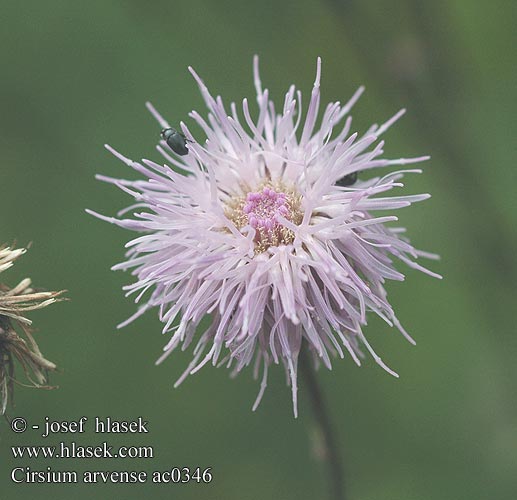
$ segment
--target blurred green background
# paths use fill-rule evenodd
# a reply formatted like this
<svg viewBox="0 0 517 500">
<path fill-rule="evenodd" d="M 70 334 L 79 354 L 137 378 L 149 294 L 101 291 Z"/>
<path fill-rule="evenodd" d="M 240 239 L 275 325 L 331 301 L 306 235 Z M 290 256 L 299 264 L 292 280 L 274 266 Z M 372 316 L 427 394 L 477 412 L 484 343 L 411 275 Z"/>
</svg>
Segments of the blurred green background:
<svg viewBox="0 0 517 500">
<path fill-rule="evenodd" d="M 401 320 L 417 341 L 416 348 L 373 317 L 366 331 L 377 351 L 402 377 L 393 380 L 370 359 L 359 369 L 348 358 L 319 373 L 344 453 L 349 499 L 357 500 L 517 499 L 516 288 L 516 164 L 515 119 L 517 115 L 516 2 L 427 1 L 236 1 L 25 1 L 0 1 L 0 240 L 33 247 L 2 279 L 12 284 L 26 276 L 47 289 L 68 288 L 70 301 L 33 314 L 42 351 L 63 370 L 51 378 L 60 388 L 55 391 L 17 390 L 16 407 L 9 412 L 40 424 L 45 414 L 58 420 L 100 415 L 127 420 L 141 415 L 150 422 L 150 434 L 109 438 L 113 445 L 154 445 L 154 460 L 14 461 L 8 447 L 18 444 L 53 444 L 60 439 L 42 440 L 33 430 L 14 436 L 5 420 L 0 420 L 0 499 L 139 498 L 222 499 L 326 499 L 326 472 L 311 451 L 312 412 L 301 386 L 300 418 L 294 420 L 282 369 L 274 368 L 262 405 L 255 414 L 250 411 L 258 388 L 249 371 L 231 381 L 226 370 L 207 367 L 174 391 L 172 386 L 192 354 L 176 352 L 163 366 L 153 366 L 165 342 L 156 316 L 151 313 L 119 332 L 114 327 L 135 309 L 120 291 L 130 276 L 108 270 L 123 257 L 123 245 L 132 235 L 84 214 L 86 206 L 111 215 L 129 203 L 126 194 L 94 180 L 95 173 L 124 177 L 133 175 L 102 148 L 106 141 L 132 158 L 160 158 L 154 149 L 159 129 L 143 105 L 149 98 L 173 124 L 204 106 L 186 65 L 194 65 L 213 93 L 238 102 L 253 93 L 251 62 L 253 53 L 260 53 L 263 82 L 280 102 L 289 84 L 296 83 L 307 96 L 311 89 L 317 55 L 323 56 L 323 101 L 346 100 L 361 83 L 368 91 L 352 112 L 359 132 L 406 106 L 409 113 L 387 134 L 387 156 L 432 155 L 423 175 L 407 179 L 408 192 L 431 192 L 434 198 L 400 214 L 415 246 L 442 254 L 442 261 L 430 266 L 446 278 L 441 282 L 407 269 L 407 282 L 388 284 L 388 292 Z M 13 485 L 9 478 L 12 466 L 66 470 L 165 470 L 175 466 L 212 466 L 214 479 L 210 485 Z M 62 438 L 93 446 L 106 438 L 91 433 Z"/>
</svg>

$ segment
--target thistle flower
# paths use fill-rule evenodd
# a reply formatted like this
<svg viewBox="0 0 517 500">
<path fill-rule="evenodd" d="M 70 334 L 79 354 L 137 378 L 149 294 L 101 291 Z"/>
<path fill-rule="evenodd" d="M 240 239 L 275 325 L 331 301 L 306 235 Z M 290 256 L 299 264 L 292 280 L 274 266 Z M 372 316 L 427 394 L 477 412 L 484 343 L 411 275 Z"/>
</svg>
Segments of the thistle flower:
<svg viewBox="0 0 517 500">
<path fill-rule="evenodd" d="M 268 369 L 272 363 L 284 364 L 290 382 L 295 416 L 297 412 L 297 362 L 303 339 L 315 361 L 331 368 L 331 357 L 349 355 L 360 366 L 363 346 L 388 373 L 397 376 L 376 354 L 363 333 L 368 311 L 379 315 L 388 325 L 397 327 L 410 342 L 415 343 L 401 325 L 386 297 L 385 280 L 404 280 L 404 275 L 395 268 L 394 260 L 438 277 L 415 261 L 419 257 L 437 257 L 414 249 L 402 234 L 404 230 L 386 225 L 398 219 L 390 212 L 428 198 L 428 194 L 386 197 L 387 192 L 404 187 L 400 180 L 407 173 L 421 173 L 419 169 L 399 170 L 369 179 L 364 176 L 370 169 L 422 162 L 429 157 L 384 159 L 380 137 L 404 113 L 404 109 L 381 125 L 373 125 L 363 136 L 351 132 L 349 112 L 363 91 L 362 86 L 344 106 L 337 102 L 328 104 L 316 129 L 320 103 L 321 60 L 317 61 L 316 77 L 304 121 L 302 117 L 301 93 L 290 86 L 279 113 L 260 83 L 258 59 L 254 59 L 254 81 L 257 94 L 258 116 L 254 121 L 246 98 L 242 103 L 241 116 L 235 103 L 230 104 L 230 115 L 219 96 L 214 98 L 196 72 L 189 67 L 209 110 L 207 120 L 194 110 L 189 115 L 207 136 L 204 142 L 197 140 L 184 123 L 180 123 L 188 153 L 180 158 L 163 139 L 157 148 L 168 164 L 162 165 L 149 160 L 134 162 L 107 145 L 109 152 L 144 176 L 145 180 L 124 180 L 98 175 L 98 179 L 114 184 L 137 201 L 114 218 L 87 211 L 101 219 L 141 234 L 127 244 L 127 260 L 112 268 L 116 270 L 131 270 L 135 282 L 125 287 L 128 296 L 135 295 L 140 307 L 120 328 L 156 306 L 165 333 L 172 334 L 158 363 L 179 346 L 185 349 L 195 340 L 193 359 L 176 385 L 208 363 L 232 367 L 234 375 L 252 363 L 256 378 L 262 367 L 262 382 L 253 409 L 257 407 L 267 384 Z M 147 108 L 165 130 L 170 126 L 149 102 Z M 197 335 L 196 328 L 206 315 L 212 319 L 209 328 Z M 133 218 L 123 217 L 133 211 Z"/>
<path fill-rule="evenodd" d="M 30 327 L 32 321 L 25 317 L 25 312 L 43 308 L 61 299 L 59 297 L 65 291 L 53 292 L 36 291 L 31 288 L 31 282 L 30 278 L 25 278 L 12 289 L 0 283 L 0 415 L 4 414 L 8 403 L 13 399 L 14 384 L 23 385 L 15 377 L 15 371 L 14 360 L 16 359 L 21 366 L 31 386 L 38 388 L 52 388 L 47 385 L 47 372 L 55 370 L 57 365 L 45 359 L 32 335 Z M 3 244 L 0 248 L 0 273 L 11 267 L 20 256 L 25 253 L 27 249 L 13 249 Z M 16 330 L 15 325 L 25 335 L 26 339 L 22 338 Z"/>
</svg>

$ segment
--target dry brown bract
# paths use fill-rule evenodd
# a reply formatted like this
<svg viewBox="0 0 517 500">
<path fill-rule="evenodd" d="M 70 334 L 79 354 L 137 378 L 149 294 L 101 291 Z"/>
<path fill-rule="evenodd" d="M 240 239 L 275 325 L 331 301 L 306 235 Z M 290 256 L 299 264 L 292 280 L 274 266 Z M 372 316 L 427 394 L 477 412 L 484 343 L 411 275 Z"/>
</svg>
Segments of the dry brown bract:
<svg viewBox="0 0 517 500">
<path fill-rule="evenodd" d="M 44 358 L 32 335 L 30 326 L 33 322 L 24 316 L 26 312 L 43 308 L 57 301 L 62 300 L 61 296 L 64 291 L 52 292 L 35 291 L 31 286 L 31 280 L 27 277 L 12 289 L 0 283 L 0 415 L 4 414 L 8 403 L 13 399 L 14 384 L 23 385 L 15 377 L 14 359 L 19 362 L 31 387 L 40 388 L 51 388 L 47 383 L 47 372 L 56 369 L 56 365 Z M 11 267 L 19 256 L 25 253 L 26 249 L 16 249 L 3 245 L 0 249 L 0 273 Z M 24 338 L 19 333 L 23 334 Z"/>
</svg>

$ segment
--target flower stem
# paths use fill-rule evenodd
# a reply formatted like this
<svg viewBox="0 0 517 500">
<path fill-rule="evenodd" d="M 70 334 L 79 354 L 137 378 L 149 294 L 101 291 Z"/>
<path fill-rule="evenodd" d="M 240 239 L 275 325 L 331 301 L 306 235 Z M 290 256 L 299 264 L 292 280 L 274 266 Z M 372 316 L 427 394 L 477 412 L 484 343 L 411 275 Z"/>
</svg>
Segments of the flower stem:
<svg viewBox="0 0 517 500">
<path fill-rule="evenodd" d="M 306 385 L 313 410 L 317 432 L 322 440 L 320 454 L 328 470 L 331 493 L 331 500 L 345 500 L 345 493 L 343 475 L 343 465 L 339 450 L 338 441 L 332 426 L 323 394 L 319 386 L 316 375 L 315 368 L 308 349 L 306 345 L 302 345 L 300 352 L 299 366 Z"/>
</svg>

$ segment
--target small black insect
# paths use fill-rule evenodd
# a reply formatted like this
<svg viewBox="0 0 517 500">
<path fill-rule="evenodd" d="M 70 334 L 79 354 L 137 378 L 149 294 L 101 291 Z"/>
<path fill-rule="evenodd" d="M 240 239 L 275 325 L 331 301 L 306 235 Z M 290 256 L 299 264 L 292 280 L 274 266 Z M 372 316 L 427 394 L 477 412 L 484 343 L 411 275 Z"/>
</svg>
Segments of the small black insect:
<svg viewBox="0 0 517 500">
<path fill-rule="evenodd" d="M 358 177 L 357 172 L 353 172 L 339 179 L 336 183 L 338 186 L 345 187 L 353 185 L 357 180 Z"/>
<path fill-rule="evenodd" d="M 166 128 L 161 131 L 161 137 L 174 152 L 182 156 L 187 155 L 189 151 L 187 147 L 187 141 L 185 136 L 180 132 L 173 128 Z"/>
</svg>

